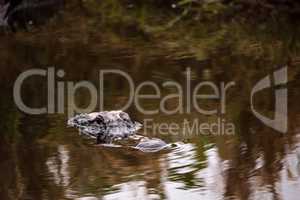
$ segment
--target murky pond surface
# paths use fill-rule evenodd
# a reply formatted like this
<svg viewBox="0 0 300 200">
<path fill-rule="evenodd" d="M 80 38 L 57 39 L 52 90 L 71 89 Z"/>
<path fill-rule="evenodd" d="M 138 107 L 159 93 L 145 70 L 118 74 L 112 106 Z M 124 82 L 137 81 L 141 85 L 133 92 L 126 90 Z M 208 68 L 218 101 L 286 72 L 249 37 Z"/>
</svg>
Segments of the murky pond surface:
<svg viewBox="0 0 300 200">
<path fill-rule="evenodd" d="M 297 200 L 300 195 L 300 111 L 299 100 L 300 96 L 299 45 L 296 38 L 297 32 L 292 25 L 286 28 L 285 34 L 268 32 L 265 26 L 261 32 L 242 26 L 232 25 L 226 29 L 221 28 L 207 36 L 199 37 L 194 41 L 188 38 L 176 40 L 162 38 L 150 40 L 136 36 L 110 33 L 98 33 L 94 25 L 90 27 L 80 22 L 81 18 L 74 16 L 77 25 L 56 30 L 64 24 L 49 24 L 37 31 L 1 35 L 0 42 L 0 117 L 0 199 L 135 199 L 240 199 L 274 199 Z M 182 86 L 185 97 L 188 83 L 193 89 L 199 82 L 210 81 L 220 87 L 220 83 L 236 82 L 226 93 L 225 114 L 220 114 L 221 104 L 220 100 L 206 100 L 198 104 L 205 109 L 217 109 L 219 113 L 211 115 L 200 114 L 193 106 L 190 112 L 168 114 L 161 112 L 154 114 L 144 114 L 133 104 L 126 110 L 132 118 L 144 124 L 149 119 L 151 124 L 174 123 L 184 125 L 184 121 L 215 124 L 214 131 L 207 132 L 187 131 L 184 126 L 173 135 L 166 131 L 161 132 L 153 126 L 142 129 L 139 134 L 162 139 L 167 142 L 177 144 L 173 149 L 152 153 L 147 153 L 116 146 L 103 146 L 95 145 L 95 141 L 81 137 L 75 129 L 67 127 L 69 100 L 65 91 L 64 113 L 29 115 L 19 111 L 13 99 L 13 85 L 19 73 L 32 68 L 46 69 L 54 65 L 56 71 L 62 69 L 66 74 L 62 77 L 55 76 L 55 84 L 64 83 L 67 89 L 67 82 L 90 81 L 99 90 L 99 71 L 106 69 L 119 69 L 129 74 L 136 86 L 144 81 L 152 81 L 161 87 L 161 99 L 143 100 L 140 103 L 143 108 L 158 108 L 162 98 L 177 91 L 175 87 L 163 87 L 162 84 L 168 81 L 176 81 Z M 288 68 L 288 133 L 280 133 L 266 126 L 252 114 L 250 104 L 251 89 L 260 80 L 285 64 Z M 127 80 L 117 75 L 106 75 L 104 83 L 104 110 L 117 110 L 129 100 L 129 88 Z M 45 77 L 33 77 L 26 80 L 22 88 L 22 96 L 27 106 L 40 107 L 47 104 L 47 86 Z M 275 103 L 274 91 L 264 90 L 256 97 L 255 106 L 258 111 L 272 117 Z M 91 96 L 86 89 L 77 90 L 73 103 L 84 108 L 90 101 Z M 178 98 L 167 99 L 165 106 L 169 110 L 181 104 Z M 224 126 L 229 123 L 234 124 L 234 131 L 227 135 Z M 186 68 L 190 68 L 191 78 L 189 84 L 186 78 Z M 153 88 L 145 88 L 144 93 L 153 94 Z M 100 111 L 98 106 L 92 111 Z M 237 35 L 232 35 L 232 28 Z"/>
</svg>

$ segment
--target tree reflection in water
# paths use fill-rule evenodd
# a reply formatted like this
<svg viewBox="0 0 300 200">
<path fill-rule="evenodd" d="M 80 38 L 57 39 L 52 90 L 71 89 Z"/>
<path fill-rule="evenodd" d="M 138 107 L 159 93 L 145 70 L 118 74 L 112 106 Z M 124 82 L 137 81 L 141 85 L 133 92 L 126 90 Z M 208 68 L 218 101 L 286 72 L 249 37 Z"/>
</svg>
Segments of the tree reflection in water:
<svg viewBox="0 0 300 200">
<path fill-rule="evenodd" d="M 19 32 L 12 37 L 8 33 L 0 36 L 0 83 L 1 87 L 0 104 L 0 199 L 83 199 L 87 197 L 98 199 L 185 199 L 283 199 L 296 200 L 300 194 L 299 188 L 300 154 L 299 128 L 300 122 L 298 100 L 300 96 L 299 71 L 298 28 L 292 24 L 285 24 L 284 28 L 291 31 L 276 32 L 273 24 L 267 24 L 263 30 L 248 24 L 230 23 L 217 29 L 214 25 L 206 25 L 207 29 L 199 30 L 196 26 L 189 37 L 153 37 L 151 40 L 124 33 L 128 29 L 116 31 L 103 29 L 95 25 L 95 15 L 74 15 L 81 11 L 74 9 L 74 11 L 67 10 L 63 21 L 48 24 L 37 32 Z M 191 67 L 193 76 L 192 85 L 207 79 L 216 83 L 234 81 L 237 85 L 227 94 L 226 117 L 236 125 L 236 134 L 231 136 L 221 135 L 157 135 L 150 131 L 146 133 L 181 145 L 170 151 L 149 154 L 124 148 L 111 148 L 95 146 L 93 142 L 80 137 L 75 130 L 66 128 L 67 115 L 60 114 L 33 116 L 24 114 L 17 109 L 12 99 L 12 87 L 17 75 L 29 68 L 43 68 L 51 66 L 65 70 L 66 76 L 59 81 L 72 81 L 89 80 L 98 87 L 99 80 L 97 72 L 101 69 L 121 69 L 129 73 L 137 83 L 148 80 L 159 84 L 168 80 L 174 80 L 185 86 L 184 72 L 187 67 Z M 289 131 L 285 134 L 280 134 L 266 127 L 253 116 L 249 109 L 249 94 L 254 84 L 273 70 L 274 65 L 289 64 Z M 117 77 L 112 77 L 106 83 L 106 93 L 105 104 L 108 110 L 117 108 L 128 99 L 128 86 Z M 31 106 L 40 107 L 47 101 L 47 89 L 42 78 L 32 78 L 24 85 L 23 94 L 25 103 Z M 206 117 L 194 111 L 190 115 L 178 114 L 171 116 L 160 114 L 150 116 L 157 122 L 172 122 L 181 123 L 185 117 L 190 120 L 197 119 L 201 122 L 213 122 L 216 117 Z M 274 105 L 272 92 L 263 91 L 256 106 L 263 111 L 270 112 Z M 74 102 L 83 106 L 89 103 L 87 92 L 79 90 Z M 127 111 L 139 121 L 149 117 L 142 114 L 132 105 Z M 143 102 L 143 107 L 156 108 L 159 102 L 154 100 L 149 102 Z M 167 106 L 178 106 L 177 100 L 171 100 Z M 188 34 L 185 26 L 177 32 Z M 218 102 L 210 102 L 209 106 L 219 106 Z M 165 89 L 163 94 L 169 94 L 173 90 Z M 76 26 L 67 26 L 76 20 Z M 85 23 L 88 18 L 91 25 Z"/>
</svg>

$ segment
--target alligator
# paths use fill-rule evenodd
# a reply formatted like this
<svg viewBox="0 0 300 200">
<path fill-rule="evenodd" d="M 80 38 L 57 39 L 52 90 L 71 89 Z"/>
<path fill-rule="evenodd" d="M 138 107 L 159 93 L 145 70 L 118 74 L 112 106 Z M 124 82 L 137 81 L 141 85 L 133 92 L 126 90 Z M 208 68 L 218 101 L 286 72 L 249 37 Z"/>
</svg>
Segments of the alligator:
<svg viewBox="0 0 300 200">
<path fill-rule="evenodd" d="M 149 138 L 135 133 L 143 126 L 138 122 L 134 121 L 130 118 L 128 114 L 122 111 L 105 111 L 103 112 L 95 112 L 87 114 L 79 114 L 68 120 L 68 126 L 78 128 L 81 134 L 88 136 L 88 137 L 96 139 L 96 144 L 110 144 L 115 141 L 130 140 L 138 143 L 134 146 L 131 146 L 132 148 L 140 150 L 144 152 L 154 152 L 162 150 L 170 146 L 162 140 L 157 138 Z"/>
</svg>

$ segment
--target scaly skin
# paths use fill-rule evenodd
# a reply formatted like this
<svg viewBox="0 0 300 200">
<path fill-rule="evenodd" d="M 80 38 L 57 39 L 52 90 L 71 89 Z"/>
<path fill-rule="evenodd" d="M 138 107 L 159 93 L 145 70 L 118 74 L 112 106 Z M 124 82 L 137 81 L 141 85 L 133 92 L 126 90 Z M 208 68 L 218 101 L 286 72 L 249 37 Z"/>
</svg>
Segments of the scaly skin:
<svg viewBox="0 0 300 200">
<path fill-rule="evenodd" d="M 157 138 L 150 139 L 144 136 L 134 134 L 143 126 L 139 123 L 131 120 L 128 114 L 122 111 L 106 111 L 104 112 L 96 112 L 88 114 L 80 114 L 68 120 L 68 125 L 79 129 L 81 133 L 86 135 L 97 140 L 97 144 L 104 143 L 104 144 L 111 143 L 115 140 L 116 141 L 128 141 L 128 139 L 138 144 L 132 148 L 145 152 L 156 152 L 166 148 L 170 146 L 163 141 Z"/>
<path fill-rule="evenodd" d="M 77 128 L 84 134 L 97 139 L 97 143 L 109 143 L 116 139 L 122 139 L 126 138 L 131 135 L 135 134 L 136 131 L 141 128 L 141 124 L 137 122 L 132 121 L 127 113 L 120 111 L 112 111 L 108 112 L 106 111 L 104 112 L 99 112 L 87 114 L 81 114 L 76 116 L 72 118 L 68 121 L 68 125 Z"/>
</svg>

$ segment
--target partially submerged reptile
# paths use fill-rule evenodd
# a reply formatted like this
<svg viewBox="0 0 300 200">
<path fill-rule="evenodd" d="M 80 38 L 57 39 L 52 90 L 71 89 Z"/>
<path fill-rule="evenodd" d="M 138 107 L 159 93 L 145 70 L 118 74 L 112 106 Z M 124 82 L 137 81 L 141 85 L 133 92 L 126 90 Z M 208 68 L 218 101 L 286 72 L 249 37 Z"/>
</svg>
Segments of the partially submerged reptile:
<svg viewBox="0 0 300 200">
<path fill-rule="evenodd" d="M 137 143 L 133 148 L 143 151 L 148 152 L 155 152 L 164 149 L 169 146 L 163 140 L 156 138 L 150 139 L 144 136 L 138 135 L 136 133 L 142 126 L 140 123 L 132 120 L 131 119 L 128 114 L 122 111 L 105 111 L 103 112 L 97 112 L 86 114 L 80 114 L 68 120 L 68 125 L 72 127 L 78 128 L 81 133 L 90 137 L 96 139 L 97 144 L 109 144 L 115 141 L 130 140 L 137 142 Z"/>
</svg>

